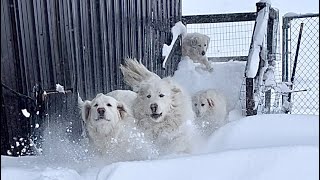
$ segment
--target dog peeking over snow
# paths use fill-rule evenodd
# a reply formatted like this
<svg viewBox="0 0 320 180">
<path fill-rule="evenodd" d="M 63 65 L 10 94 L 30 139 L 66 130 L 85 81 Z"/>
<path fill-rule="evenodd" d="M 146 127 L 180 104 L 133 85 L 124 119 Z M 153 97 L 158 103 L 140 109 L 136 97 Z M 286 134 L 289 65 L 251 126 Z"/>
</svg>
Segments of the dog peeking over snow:
<svg viewBox="0 0 320 180">
<path fill-rule="evenodd" d="M 227 123 L 227 104 L 226 97 L 221 93 L 216 90 L 212 89 L 207 89 L 209 90 L 203 90 L 198 92 L 192 97 L 193 109 L 196 115 L 196 118 L 195 123 L 198 129 L 200 130 L 201 134 L 205 137 L 209 137 L 214 131 L 222 126 Z"/>
<path fill-rule="evenodd" d="M 169 77 L 161 79 L 161 78 L 147 69 L 144 65 L 133 59 L 126 59 L 125 64 L 120 67 L 123 74 L 125 82 L 133 88 L 137 93 L 137 97 L 134 102 L 134 106 L 132 108 L 134 116 L 137 120 L 137 125 L 160 149 L 160 154 L 175 153 L 190 153 L 192 149 L 191 140 L 190 138 L 193 136 L 192 125 L 187 122 L 193 121 L 194 115 L 192 109 L 190 97 L 186 94 L 182 88 Z"/>
<path fill-rule="evenodd" d="M 191 59 L 196 63 L 200 63 L 206 66 L 206 68 L 210 73 L 213 70 L 211 64 L 208 60 L 207 56 L 206 55 L 208 48 L 210 40 L 210 38 L 206 35 L 198 33 L 187 33 L 182 39 L 182 56 L 187 56 Z"/>
</svg>

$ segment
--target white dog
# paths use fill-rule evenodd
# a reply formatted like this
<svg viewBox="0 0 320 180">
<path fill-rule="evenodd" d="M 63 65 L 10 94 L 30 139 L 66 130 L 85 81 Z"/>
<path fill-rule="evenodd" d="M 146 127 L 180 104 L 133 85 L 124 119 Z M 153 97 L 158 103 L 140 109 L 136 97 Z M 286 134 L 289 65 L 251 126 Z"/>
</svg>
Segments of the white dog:
<svg viewBox="0 0 320 180">
<path fill-rule="evenodd" d="M 183 37 L 182 42 L 182 56 L 188 56 L 191 60 L 192 58 L 193 62 L 200 63 L 206 66 L 207 70 L 211 72 L 212 71 L 212 67 L 210 62 L 208 60 L 206 53 L 207 52 L 210 40 L 210 38 L 206 35 L 198 33 L 188 33 Z"/>
<path fill-rule="evenodd" d="M 225 96 L 221 93 L 216 90 L 212 89 L 207 89 L 209 90 L 203 90 L 198 92 L 192 97 L 193 109 L 196 115 L 196 118 L 195 123 L 198 128 L 203 136 L 205 137 L 209 137 L 214 131 L 222 126 L 227 123 L 227 101 Z"/>
<path fill-rule="evenodd" d="M 150 158 L 152 153 L 157 153 L 156 150 L 152 149 L 149 143 L 144 139 L 143 134 L 136 130 L 135 125 L 135 119 L 128 114 L 127 108 L 123 103 L 118 101 L 112 97 L 100 93 L 91 101 L 87 100 L 82 103 L 79 100 L 79 105 L 81 109 L 82 117 L 85 123 L 86 130 L 87 130 L 90 142 L 93 144 L 95 150 L 96 150 L 103 155 L 108 154 L 111 156 L 117 156 L 121 158 L 127 154 L 131 154 L 127 158 L 121 160 L 134 160 L 138 159 L 137 154 L 144 152 L 143 156 L 147 156 L 144 158 Z M 142 158 L 141 156 L 138 158 Z"/>
<path fill-rule="evenodd" d="M 105 94 L 108 96 L 110 96 L 114 98 L 118 101 L 124 103 L 128 108 L 129 114 L 132 114 L 132 109 L 135 98 L 136 100 L 137 94 L 138 93 L 128 90 L 115 90 Z"/>
<path fill-rule="evenodd" d="M 188 120 L 193 120 L 194 116 L 192 109 L 191 100 L 189 96 L 185 93 L 183 89 L 176 84 L 171 78 L 166 78 L 162 79 L 158 76 L 148 70 L 140 63 L 132 59 L 127 59 L 124 65 L 120 67 L 124 77 L 125 82 L 133 87 L 137 92 L 137 97 L 134 102 L 133 111 L 134 116 L 138 121 L 137 125 L 156 143 L 160 148 L 161 153 L 188 153 L 192 150 L 191 139 L 189 139 L 193 136 L 192 125 L 188 124 Z"/>
</svg>

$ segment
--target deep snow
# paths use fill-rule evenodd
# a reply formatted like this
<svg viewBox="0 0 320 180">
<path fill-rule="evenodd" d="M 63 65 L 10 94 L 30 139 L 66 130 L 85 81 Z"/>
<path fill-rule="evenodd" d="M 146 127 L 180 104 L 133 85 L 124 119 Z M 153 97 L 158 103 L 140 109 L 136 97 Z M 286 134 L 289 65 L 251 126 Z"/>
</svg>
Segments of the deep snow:
<svg viewBox="0 0 320 180">
<path fill-rule="evenodd" d="M 184 61 L 179 64 L 179 69 L 173 77 L 192 94 L 199 90 L 207 88 L 217 88 L 225 92 L 228 97 L 229 119 L 230 123 L 221 128 L 211 137 L 206 145 L 202 147 L 203 151 L 201 154 L 185 155 L 174 155 L 167 157 L 160 157 L 155 160 L 110 163 L 110 159 L 103 159 L 89 155 L 85 145 L 74 144 L 60 138 L 55 140 L 46 156 L 18 157 L 1 156 L 1 178 L 8 180 L 22 179 L 27 180 L 51 180 L 56 179 L 60 180 L 111 179 L 115 180 L 136 179 L 160 180 L 167 179 L 188 179 L 251 180 L 282 180 L 286 179 L 295 180 L 312 180 L 319 179 L 319 116 L 297 115 L 261 115 L 245 118 L 241 114 L 241 87 L 243 79 L 245 64 L 240 62 L 217 63 L 213 65 L 215 71 L 211 74 L 198 69 L 198 64 L 193 64 L 188 61 Z M 255 0 L 235 1 L 228 0 L 224 1 L 199 0 L 201 1 L 182 0 L 183 15 L 192 14 L 204 14 L 255 11 Z M 280 2 L 273 1 L 272 5 L 280 10 L 280 17 L 287 12 L 307 13 L 314 12 L 319 12 L 319 1 L 314 0 L 298 1 L 285 0 Z"/>
<path fill-rule="evenodd" d="M 237 179 L 253 180 L 288 179 L 292 180 L 297 179 L 311 180 L 319 178 L 319 120 L 319 116 L 305 115 L 287 115 L 283 114 L 271 115 L 260 115 L 244 118 L 241 113 L 240 98 L 240 91 L 243 78 L 245 63 L 231 61 L 224 63 L 213 63 L 213 72 L 209 73 L 199 68 L 200 64 L 195 64 L 189 59 L 185 59 L 180 62 L 173 78 L 186 88 L 191 95 L 199 90 L 209 88 L 216 88 L 224 92 L 228 98 L 230 112 L 229 117 L 230 122 L 215 132 L 205 144 L 199 144 L 200 152 L 188 155 L 170 155 L 163 157 L 153 157 L 155 159 L 136 161 L 117 160 L 117 154 L 112 154 L 108 157 L 103 158 L 91 155 L 86 142 L 75 144 L 59 136 L 52 139 L 46 139 L 43 149 L 43 155 L 30 157 L 15 157 L 1 156 L 1 178 L 8 180 L 22 179 L 27 180 L 49 180 L 53 179 L 64 180 L 84 180 L 88 179 L 107 180 L 144 179 L 148 180 L 179 179 L 215 179 L 224 180 Z"/>
<path fill-rule="evenodd" d="M 211 179 L 228 180 L 232 179 L 257 180 L 281 180 L 285 179 L 296 180 L 313 180 L 319 178 L 319 146 L 318 142 L 319 138 L 319 126 L 318 116 L 296 115 L 276 115 L 260 115 L 246 118 L 231 122 L 217 131 L 210 139 L 207 147 L 203 147 L 203 153 L 199 154 L 179 156 L 163 157 L 157 160 L 147 161 L 120 162 L 108 165 L 100 159 L 96 159 L 89 162 L 78 162 L 71 166 L 60 162 L 60 167 L 56 164 L 45 162 L 44 157 L 22 157 L 16 158 L 1 156 L 1 177 L 7 180 L 20 179 L 29 180 L 41 179 L 78 180 L 91 179 L 104 180 L 108 179 L 117 180 L 133 179 L 146 180 L 152 179 L 156 180 L 171 179 Z"/>
</svg>

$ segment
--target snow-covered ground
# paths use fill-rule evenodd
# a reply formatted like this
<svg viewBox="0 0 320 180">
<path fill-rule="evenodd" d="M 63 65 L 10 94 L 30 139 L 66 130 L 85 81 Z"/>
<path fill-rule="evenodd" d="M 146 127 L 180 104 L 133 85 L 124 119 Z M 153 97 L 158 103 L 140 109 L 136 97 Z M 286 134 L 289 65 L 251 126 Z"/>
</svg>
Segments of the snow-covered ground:
<svg viewBox="0 0 320 180">
<path fill-rule="evenodd" d="M 101 180 L 116 180 L 137 179 L 142 180 L 191 179 L 248 180 L 281 180 L 285 179 L 296 180 L 314 180 L 319 178 L 319 116 L 307 115 L 287 115 L 283 114 L 271 115 L 260 115 L 249 117 L 243 117 L 241 113 L 240 98 L 240 90 L 244 71 L 245 63 L 231 61 L 224 63 L 213 63 L 213 73 L 209 73 L 199 68 L 199 64 L 193 64 L 191 60 L 185 59 L 180 62 L 178 69 L 175 73 L 174 78 L 178 82 L 192 94 L 199 90 L 209 88 L 216 88 L 224 92 L 228 96 L 229 118 L 230 122 L 214 133 L 205 144 L 199 144 L 201 151 L 194 154 L 184 155 L 171 155 L 163 157 L 158 157 L 152 160 L 123 161 L 115 162 L 111 160 L 113 156 L 102 158 L 91 156 L 86 153 L 85 146 L 71 144 L 67 141 L 49 142 L 46 147 L 49 151 L 44 150 L 44 155 L 30 157 L 15 157 L 1 156 L 1 178 L 8 180 L 22 179 L 27 180 L 90 180 L 94 179 Z"/>
<path fill-rule="evenodd" d="M 318 116 L 296 115 L 260 115 L 242 119 L 228 124 L 217 131 L 210 139 L 207 147 L 203 147 L 203 153 L 199 154 L 191 155 L 168 157 L 156 160 L 123 162 L 119 162 L 108 165 L 99 160 L 89 162 L 78 162 L 73 165 L 67 164 L 60 160 L 60 162 L 52 163 L 45 162 L 45 158 L 41 157 L 23 157 L 15 158 L 1 156 L 1 178 L 8 180 L 22 179 L 27 180 L 45 179 L 74 180 L 90 179 L 105 180 L 116 180 L 137 179 L 141 180 L 188 179 L 211 179 L 228 180 L 232 179 L 255 180 L 278 180 L 288 179 L 293 180 L 315 180 L 319 178 L 319 149 L 318 138 L 319 140 Z"/>
<path fill-rule="evenodd" d="M 86 145 L 74 144 L 60 138 L 47 139 L 44 144 L 43 155 L 18 157 L 1 156 L 1 178 L 8 180 L 22 179 L 27 180 L 122 180 L 130 179 L 147 180 L 181 179 L 186 180 L 190 179 L 247 180 L 282 180 L 286 179 L 295 180 L 314 180 L 319 179 L 319 116 L 313 115 L 288 115 L 280 114 L 246 117 L 242 116 L 241 93 L 245 66 L 244 62 L 234 62 L 230 58 L 230 62 L 213 64 L 213 72 L 209 73 L 199 68 L 199 64 L 194 64 L 189 60 L 181 61 L 173 78 L 189 91 L 191 95 L 200 90 L 211 88 L 216 88 L 223 92 L 228 98 L 229 122 L 213 134 L 205 144 L 201 144 L 201 152 L 188 155 L 173 155 L 146 160 L 134 161 L 124 161 L 114 162 L 120 154 L 113 154 L 112 157 L 101 158 L 89 155 Z M 201 0 L 197 1 L 183 0 L 182 5 L 183 15 L 194 14 L 201 14 L 245 12 L 254 12 L 256 0 L 230 1 L 232 0 L 221 1 Z M 273 7 L 279 8 L 281 17 L 284 13 L 291 12 L 302 13 L 319 12 L 319 2 L 315 0 L 297 1 L 286 0 L 272 3 Z"/>
</svg>

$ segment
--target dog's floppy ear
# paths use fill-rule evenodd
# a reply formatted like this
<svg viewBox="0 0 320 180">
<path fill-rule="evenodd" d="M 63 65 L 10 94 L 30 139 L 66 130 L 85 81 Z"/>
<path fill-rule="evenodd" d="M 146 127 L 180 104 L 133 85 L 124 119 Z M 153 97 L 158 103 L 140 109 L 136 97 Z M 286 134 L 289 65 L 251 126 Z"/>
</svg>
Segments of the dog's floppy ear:
<svg viewBox="0 0 320 180">
<path fill-rule="evenodd" d="M 91 107 L 91 101 L 87 100 L 83 102 L 81 103 L 82 102 L 78 102 L 78 104 L 81 110 L 81 114 L 82 118 L 85 122 L 89 119 L 89 115 Z"/>
<path fill-rule="evenodd" d="M 214 107 L 214 103 L 212 99 L 208 98 L 207 101 L 209 105 L 209 107 Z"/>
<path fill-rule="evenodd" d="M 128 113 L 126 105 L 120 102 L 118 102 L 117 109 L 119 113 L 121 119 L 124 119 L 127 115 Z"/>
<path fill-rule="evenodd" d="M 197 37 L 193 37 L 191 40 L 191 46 L 196 46 L 198 43 L 199 38 Z"/>
</svg>

